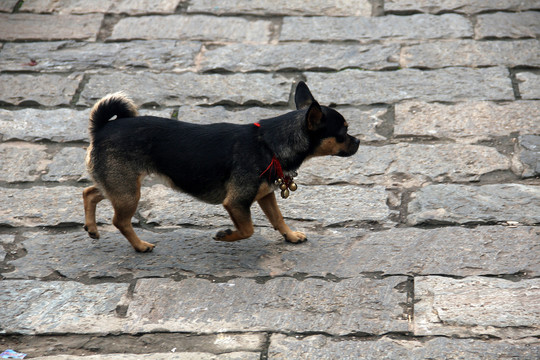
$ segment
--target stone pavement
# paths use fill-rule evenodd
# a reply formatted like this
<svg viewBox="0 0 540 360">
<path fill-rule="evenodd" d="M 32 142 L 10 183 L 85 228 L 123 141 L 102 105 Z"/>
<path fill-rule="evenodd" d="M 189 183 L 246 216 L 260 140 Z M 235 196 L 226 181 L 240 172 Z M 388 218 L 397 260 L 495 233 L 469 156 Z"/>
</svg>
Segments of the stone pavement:
<svg viewBox="0 0 540 360">
<path fill-rule="evenodd" d="M 270 0 L 103 0 L 95 1 L 5 0 L 0 3 L 0 349 L 11 348 L 41 359 L 106 359 L 146 359 L 539 359 L 540 349 L 540 0 L 354 0 L 330 1 Z M 211 236 L 231 222 L 222 207 L 205 205 L 149 179 L 134 221 L 141 237 L 158 244 L 153 253 L 137 254 L 111 224 L 111 206 L 104 201 L 97 209 L 103 239 L 91 240 L 82 229 L 83 215 L 81 190 L 90 183 L 84 169 L 89 107 L 108 92 L 126 90 L 146 113 L 199 123 L 223 121 L 248 123 L 288 111 L 293 83 L 305 79 L 320 103 L 334 105 L 347 117 L 351 131 L 363 141 L 357 155 L 351 158 L 318 158 L 299 170 L 299 190 L 280 204 L 290 224 L 308 234 L 309 242 L 299 245 L 285 244 L 256 207 L 252 210 L 257 232 L 251 239 L 231 244 L 214 242 Z"/>
</svg>

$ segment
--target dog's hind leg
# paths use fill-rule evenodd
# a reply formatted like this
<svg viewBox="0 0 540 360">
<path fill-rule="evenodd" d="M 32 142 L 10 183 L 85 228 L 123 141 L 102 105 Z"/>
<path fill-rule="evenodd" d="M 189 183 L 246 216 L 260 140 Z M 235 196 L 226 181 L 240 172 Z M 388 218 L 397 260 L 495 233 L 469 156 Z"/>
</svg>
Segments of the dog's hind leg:
<svg viewBox="0 0 540 360">
<path fill-rule="evenodd" d="M 130 184 L 122 188 L 121 192 L 115 191 L 107 192 L 109 200 L 110 199 L 114 209 L 113 223 L 128 240 L 136 251 L 141 252 L 148 252 L 152 251 L 155 245 L 141 240 L 136 234 L 133 228 L 131 220 L 136 211 L 140 196 L 140 192 L 141 182 L 143 177 L 139 176 L 135 182 L 137 185 Z"/>
<path fill-rule="evenodd" d="M 259 199 L 258 202 L 261 208 L 269 220 L 273 227 L 281 233 L 287 242 L 295 243 L 299 243 L 303 242 L 307 240 L 306 236 L 303 232 L 292 231 L 284 221 L 283 217 L 279 208 L 276 200 L 275 193 L 273 192 Z"/>
<path fill-rule="evenodd" d="M 219 231 L 216 235 L 214 239 L 220 241 L 225 241 L 229 242 L 236 241 L 248 238 L 253 235 L 254 231 L 253 222 L 252 224 L 250 209 L 243 206 L 235 203 L 231 203 L 226 200 L 223 205 L 228 212 L 236 228 L 234 231 L 229 229 L 223 231 Z"/>
<path fill-rule="evenodd" d="M 88 233 L 90 237 L 98 240 L 100 236 L 97 228 L 96 219 L 96 207 L 98 203 L 104 199 L 104 196 L 96 186 L 91 186 L 84 189 L 83 193 L 83 197 L 85 217 L 85 223 L 84 228 Z"/>
</svg>

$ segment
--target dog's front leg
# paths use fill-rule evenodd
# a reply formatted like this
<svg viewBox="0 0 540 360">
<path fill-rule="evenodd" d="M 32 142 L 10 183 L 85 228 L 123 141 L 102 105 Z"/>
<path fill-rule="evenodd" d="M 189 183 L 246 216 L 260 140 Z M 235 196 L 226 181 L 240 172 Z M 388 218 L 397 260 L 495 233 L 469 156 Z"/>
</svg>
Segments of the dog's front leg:
<svg viewBox="0 0 540 360">
<path fill-rule="evenodd" d="M 248 238 L 254 234 L 254 230 L 249 207 L 233 202 L 226 200 L 223 204 L 230 216 L 236 228 L 234 231 L 229 229 L 220 231 L 217 233 L 214 239 L 220 241 L 225 241 L 229 242 L 236 241 Z"/>
<path fill-rule="evenodd" d="M 274 191 L 270 193 L 258 200 L 259 205 L 269 220 L 273 227 L 281 233 L 287 242 L 296 243 L 300 243 L 305 241 L 308 239 L 304 233 L 296 231 L 292 231 L 284 221 L 283 217 L 277 203 Z"/>
</svg>

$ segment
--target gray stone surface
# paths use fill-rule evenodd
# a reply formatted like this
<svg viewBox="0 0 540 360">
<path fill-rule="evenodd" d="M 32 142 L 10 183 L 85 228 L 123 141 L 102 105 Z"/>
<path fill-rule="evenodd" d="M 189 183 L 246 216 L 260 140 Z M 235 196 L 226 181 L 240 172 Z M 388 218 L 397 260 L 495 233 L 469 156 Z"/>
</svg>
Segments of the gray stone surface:
<svg viewBox="0 0 540 360">
<path fill-rule="evenodd" d="M 73 73 L 69 75 L 43 74 L 37 75 L 19 74 L 15 75 L 9 74 L 0 74 L 0 103 L 6 103 L 12 105 L 25 105 L 29 104 L 36 105 L 54 106 L 61 105 L 69 105 L 82 79 L 82 74 Z"/>
<path fill-rule="evenodd" d="M 20 11 L 28 12 L 47 13 L 55 12 L 79 14 L 82 13 L 125 13 L 131 15 L 149 13 L 158 13 L 169 14 L 174 12 L 181 0 L 160 0 L 156 1 L 142 0 L 121 0 L 113 2 L 106 0 L 95 0 L 91 2 L 80 0 L 61 0 L 57 1 L 43 0 L 36 0 L 29 2 L 25 2 L 21 7 Z"/>
<path fill-rule="evenodd" d="M 143 359 L 152 360 L 256 360 L 260 359 L 260 354 L 252 352 L 233 352 L 222 354 L 215 354 L 199 352 L 175 352 L 145 354 Z M 40 357 L 34 358 L 37 360 L 115 360 L 128 360 L 142 357 L 140 354 L 127 354 L 114 354 L 96 355 L 84 356 L 62 355 Z"/>
<path fill-rule="evenodd" d="M 44 282 L 33 280 L 14 280 L 10 281 L 0 281 L 0 299 L 4 307 L 0 315 L 0 333 L 38 334 L 43 333 L 106 333 L 120 330 L 119 318 L 116 314 L 116 308 L 125 301 L 129 284 L 125 283 L 107 283 L 95 285 L 85 285 L 81 283 L 68 281 L 58 281 Z"/>
<path fill-rule="evenodd" d="M 46 173 L 41 177 L 43 181 L 62 182 L 72 180 L 79 181 L 83 179 L 89 180 L 89 176 L 86 171 L 85 159 L 86 155 L 86 150 L 81 148 L 73 147 L 65 147 L 60 150 L 53 158 L 49 165 L 47 166 Z"/>
<path fill-rule="evenodd" d="M 305 75 L 312 90 L 317 94 L 318 100 L 322 103 L 353 104 L 358 105 L 365 104 L 388 103 L 414 99 L 426 101 L 448 101 L 481 100 L 513 100 L 514 96 L 508 70 L 501 67 L 475 69 L 463 68 L 446 68 L 427 72 L 414 69 L 405 69 L 389 72 L 381 72 L 350 70 L 346 70 L 336 73 L 320 73 L 310 72 Z M 344 88 L 351 89 L 345 92 Z"/>
<path fill-rule="evenodd" d="M 0 12 L 6 12 L 11 13 L 14 9 L 16 5 L 18 2 L 18 0 L 5 0 L 0 3 Z"/>
<path fill-rule="evenodd" d="M 511 338 L 520 338 L 530 336 L 537 336 L 540 332 L 540 310 L 537 305 L 540 294 L 540 279 L 530 279 L 514 282 L 503 279 L 479 277 L 471 277 L 463 279 L 456 279 L 434 276 L 415 278 L 415 296 L 418 302 L 414 305 L 414 335 L 450 335 L 470 336 L 487 335 Z"/>
<path fill-rule="evenodd" d="M 540 174 L 540 136 L 536 135 L 523 135 L 518 138 L 517 150 L 513 162 L 513 170 L 519 175 L 523 177 L 532 177 Z"/>
<path fill-rule="evenodd" d="M 430 136 L 443 139 L 457 139 L 461 141 L 475 142 L 481 140 L 486 140 L 493 137 L 500 137 L 515 133 L 527 134 L 540 132 L 540 101 L 517 101 L 500 103 L 481 101 L 470 101 L 454 104 L 429 103 L 418 101 L 407 101 L 395 105 L 395 118 L 394 135 L 403 136 Z"/>
<path fill-rule="evenodd" d="M 372 221 L 384 223 L 388 222 L 392 213 L 386 205 L 387 194 L 383 186 L 364 188 L 350 185 L 329 187 L 323 186 L 311 186 L 301 187 L 286 200 L 280 198 L 278 202 L 285 218 L 305 222 L 313 222 L 325 226 L 335 226 L 341 224 L 355 224 Z M 231 226 L 231 220 L 224 208 L 220 205 L 212 205 L 201 202 L 183 193 L 178 192 L 161 185 L 155 185 L 148 188 L 143 188 L 139 213 L 147 222 L 164 226 L 185 225 L 208 226 Z M 252 216 L 256 225 L 269 225 L 268 221 L 256 203 L 255 203 L 252 207 Z M 323 205 L 328 211 L 323 214 L 319 211 Z M 355 211 L 351 211 L 354 207 Z"/>
<path fill-rule="evenodd" d="M 60 108 L 62 109 L 48 110 L 25 108 L 26 109 L 14 110 L 0 109 L 0 135 L 3 141 L 14 140 L 34 141 L 47 140 L 57 142 L 88 141 L 88 136 L 87 129 L 90 110 L 77 111 L 79 110 Z"/>
<path fill-rule="evenodd" d="M 461 40 L 441 42 L 424 42 L 417 44 L 403 47 L 401 51 L 400 64 L 401 67 L 437 68 L 452 66 L 467 66 L 472 67 L 491 66 L 495 66 L 499 65 L 511 67 L 524 66 L 540 66 L 540 41 L 535 39 L 528 40 L 502 41 L 488 41 L 484 42 L 472 40 Z"/>
<path fill-rule="evenodd" d="M 407 302 L 407 294 L 395 288 L 406 281 L 406 277 L 397 276 L 378 280 L 355 278 L 334 282 L 317 279 L 306 279 L 301 281 L 291 278 L 276 278 L 261 284 L 251 279 L 238 278 L 222 283 L 215 283 L 202 279 L 187 279 L 177 282 L 167 279 L 143 279 L 138 281 L 127 314 L 128 322 L 126 332 L 146 332 L 164 329 L 171 331 L 187 331 L 203 333 L 247 331 L 324 332 L 329 334 L 340 335 L 362 332 L 376 334 L 397 331 L 408 331 L 408 322 L 399 303 Z"/>
<path fill-rule="evenodd" d="M 0 40 L 5 40 L 9 41 L 18 40 L 65 40 L 70 39 L 95 41 L 103 19 L 103 14 L 73 15 L 45 15 L 18 13 L 16 14 L 0 14 Z"/>
<path fill-rule="evenodd" d="M 15 236 L 13 235 L 4 234 L 0 234 L 0 245 L 5 245 L 11 244 L 14 242 L 15 238 Z M 5 260 L 7 254 L 3 247 L 1 246 L 0 247 L 0 262 Z"/>
<path fill-rule="evenodd" d="M 46 147 L 42 145 L 37 145 L 18 142 L 11 143 L 0 143 L 0 181 L 11 183 L 22 182 L 30 182 L 38 179 L 45 170 L 51 159 L 45 151 Z"/>
<path fill-rule="evenodd" d="M 330 16 L 371 16 L 371 3 L 367 0 L 346 0 L 330 3 L 323 0 L 310 1 L 309 6 L 302 0 L 253 0 L 249 1 L 241 0 L 230 0 L 220 1 L 219 4 L 211 0 L 195 0 L 190 2 L 187 8 L 187 13 L 209 13 L 221 15 L 251 14 L 258 15 L 284 15 L 319 16 L 323 15 Z"/>
<path fill-rule="evenodd" d="M 83 224 L 84 219 L 82 199 L 82 188 L 67 186 L 59 186 L 51 187 L 35 186 L 29 189 L 19 188 L 0 188 L 0 195 L 4 200 L 0 204 L 0 224 L 13 227 L 18 226 L 32 227 L 39 226 L 50 226 Z M 104 201 L 98 205 L 98 222 L 103 222 L 110 223 L 112 216 L 112 208 L 108 201 Z"/>
<path fill-rule="evenodd" d="M 483 175 L 496 171 L 509 170 L 511 166 L 510 159 L 499 153 L 494 148 L 475 145 L 451 144 L 444 144 L 430 145 L 401 143 L 396 145 L 374 146 L 360 146 L 357 155 L 346 159 L 331 157 L 313 158 L 300 168 L 298 183 L 317 184 L 348 183 L 350 184 L 399 183 L 399 176 L 403 177 L 401 185 L 408 187 L 431 181 L 440 182 L 449 180 L 458 182 L 478 180 Z"/>
<path fill-rule="evenodd" d="M 527 12 L 509 13 L 503 12 L 499 12 L 487 14 L 482 14 L 477 16 L 477 20 L 475 28 L 475 39 L 496 38 L 536 38 L 540 33 L 540 12 L 529 11 Z"/>
<path fill-rule="evenodd" d="M 375 340 L 365 340 L 349 339 L 337 341 L 321 335 L 315 335 L 300 339 L 296 337 L 279 334 L 274 334 L 271 338 L 268 356 L 268 360 L 289 359 L 307 360 L 322 359 L 328 360 L 349 359 L 406 359 L 410 360 L 427 359 L 446 359 L 497 360 L 504 358 L 534 359 L 540 356 L 540 343 L 533 339 L 517 341 L 486 341 L 474 339 L 452 339 L 441 337 L 423 340 L 394 338 L 386 336 Z"/>
<path fill-rule="evenodd" d="M 109 226 L 101 226 L 101 240 L 91 240 L 82 229 L 70 233 L 51 234 L 36 232 L 23 232 L 21 245 L 27 253 L 24 257 L 11 260 L 7 263 L 14 270 L 2 274 L 7 279 L 41 279 L 55 273 L 69 279 L 96 279 L 108 277 L 117 278 L 131 276 L 135 278 L 201 274 L 223 278 L 230 276 L 257 277 L 305 274 L 311 276 L 348 278 L 366 274 L 379 273 L 386 276 L 403 274 L 416 275 L 447 274 L 453 276 L 461 276 L 522 273 L 528 276 L 538 276 L 540 269 L 537 259 L 539 230 L 533 227 L 482 226 L 474 229 L 451 227 L 430 230 L 393 228 L 388 230 L 371 232 L 355 228 L 316 230 L 304 229 L 309 241 L 300 245 L 286 244 L 278 233 L 270 229 L 256 228 L 254 237 L 235 243 L 216 242 L 212 238 L 218 229 L 202 230 L 183 228 L 165 232 L 154 232 L 137 228 L 136 231 L 142 239 L 157 244 L 152 254 L 137 254 L 116 228 Z"/>
<path fill-rule="evenodd" d="M 194 60 L 201 47 L 201 43 L 193 42 L 182 42 L 171 40 L 163 40 L 161 41 L 137 41 L 105 44 L 101 43 L 66 41 L 19 43 L 7 43 L 0 53 L 0 66 L 3 70 L 16 71 L 54 72 L 77 71 L 86 71 L 90 68 L 113 68 L 117 69 L 136 68 L 147 68 L 152 70 L 173 71 L 184 71 L 195 66 Z M 81 58 L 81 51 L 86 55 Z"/>
<path fill-rule="evenodd" d="M 361 68 L 375 70 L 397 68 L 397 62 L 391 60 L 397 58 L 399 51 L 398 44 L 366 46 L 362 45 L 344 45 L 326 44 L 296 43 L 294 44 L 263 45 L 233 44 L 215 48 L 211 48 L 205 51 L 200 66 L 202 71 L 224 70 L 234 72 L 267 71 L 279 71 L 296 69 L 301 70 L 313 70 L 320 69 L 341 70 L 347 68 Z"/>
<path fill-rule="evenodd" d="M 537 0 L 450 0 L 446 0 L 442 2 L 439 0 L 385 0 L 384 7 L 385 11 L 398 12 L 403 12 L 418 11 L 437 14 L 443 12 L 449 12 L 449 11 L 467 14 L 473 14 L 481 12 L 496 10 L 521 11 L 532 9 L 539 9 L 540 5 Z"/>
<path fill-rule="evenodd" d="M 91 75 L 81 94 L 78 105 L 90 106 L 108 93 L 124 90 L 138 105 L 151 104 L 157 104 L 162 106 L 216 104 L 224 103 L 243 104 L 251 104 L 258 103 L 272 105 L 283 105 L 287 103 L 292 82 L 283 76 L 266 74 L 244 74 L 222 75 L 218 74 L 204 75 L 190 73 L 175 74 L 165 73 L 157 74 L 144 72 L 136 73 L 116 73 L 105 75 L 98 74 Z"/>
<path fill-rule="evenodd" d="M 487 223 L 513 221 L 525 224 L 540 224 L 540 187 L 532 185 L 512 184 L 497 184 L 477 186 L 472 186 L 452 184 L 442 184 L 440 185 L 430 185 L 418 190 L 408 205 L 407 224 L 412 225 L 427 223 L 456 223 L 460 224 L 473 223 Z"/>
<path fill-rule="evenodd" d="M 347 40 L 365 42 L 380 40 L 434 39 L 471 37 L 473 33 L 472 25 L 466 18 L 455 14 L 446 14 L 439 16 L 420 14 L 407 17 L 389 15 L 382 17 L 348 17 L 344 18 L 328 17 L 288 17 L 284 18 L 279 41 L 343 41 Z"/>
<path fill-rule="evenodd" d="M 519 90 L 522 98 L 525 99 L 540 99 L 540 75 L 536 73 L 530 72 L 521 72 L 516 74 L 516 78 L 518 83 Z"/>
<path fill-rule="evenodd" d="M 114 27 L 112 34 L 108 39 L 110 40 L 161 39 L 215 41 L 227 41 L 244 42 L 267 43 L 270 37 L 270 22 L 265 20 L 248 20 L 236 17 L 215 17 L 203 15 L 183 16 L 185 15 L 171 15 L 167 16 L 158 16 L 128 17 L 120 20 Z"/>
</svg>

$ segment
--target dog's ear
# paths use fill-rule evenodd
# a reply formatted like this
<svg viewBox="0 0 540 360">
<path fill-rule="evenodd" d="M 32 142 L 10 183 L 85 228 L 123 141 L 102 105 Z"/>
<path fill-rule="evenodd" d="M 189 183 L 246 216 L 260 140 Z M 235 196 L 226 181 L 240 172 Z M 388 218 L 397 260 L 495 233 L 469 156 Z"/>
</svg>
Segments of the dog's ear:
<svg viewBox="0 0 540 360">
<path fill-rule="evenodd" d="M 295 102 L 297 110 L 299 110 L 305 108 L 309 106 L 314 102 L 316 102 L 309 89 L 307 85 L 302 81 L 300 81 L 297 86 L 296 88 L 295 95 Z"/>
<path fill-rule="evenodd" d="M 313 100 L 307 111 L 306 116 L 306 122 L 308 130 L 313 131 L 318 130 L 324 126 L 324 117 L 320 106 L 317 101 Z"/>
</svg>

